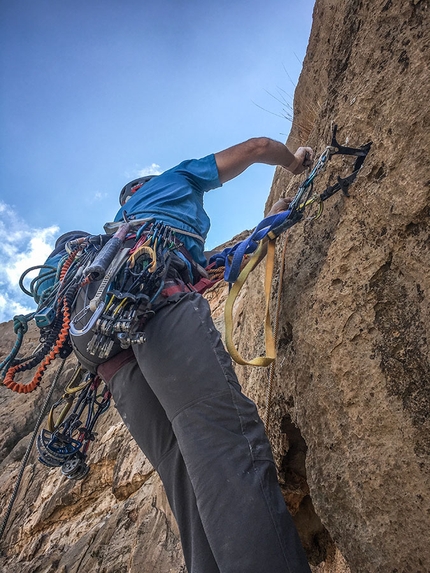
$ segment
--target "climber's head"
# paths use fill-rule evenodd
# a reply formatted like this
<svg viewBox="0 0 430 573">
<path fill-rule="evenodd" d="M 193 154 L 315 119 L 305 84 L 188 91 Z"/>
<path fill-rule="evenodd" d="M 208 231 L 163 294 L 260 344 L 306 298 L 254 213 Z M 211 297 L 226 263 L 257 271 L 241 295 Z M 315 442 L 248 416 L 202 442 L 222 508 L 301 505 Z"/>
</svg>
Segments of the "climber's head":
<svg viewBox="0 0 430 573">
<path fill-rule="evenodd" d="M 154 177 L 157 175 L 149 175 L 134 180 L 125 185 L 121 191 L 119 199 L 121 206 L 124 206 L 127 201 L 131 198 L 134 193 Z"/>
</svg>

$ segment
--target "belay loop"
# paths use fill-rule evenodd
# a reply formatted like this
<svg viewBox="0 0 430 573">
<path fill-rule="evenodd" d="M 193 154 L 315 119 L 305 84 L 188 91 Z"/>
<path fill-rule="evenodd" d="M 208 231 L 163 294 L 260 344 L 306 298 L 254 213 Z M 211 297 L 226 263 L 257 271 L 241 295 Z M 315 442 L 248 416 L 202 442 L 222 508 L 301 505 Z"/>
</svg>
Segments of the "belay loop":
<svg viewBox="0 0 430 573">
<path fill-rule="evenodd" d="M 372 141 L 358 148 L 342 146 L 336 141 L 337 126 L 334 125 L 331 143 L 320 156 L 307 178 L 301 184 L 287 211 L 274 215 L 270 215 L 260 222 L 249 237 L 234 246 L 214 255 L 208 262 L 216 267 L 225 266 L 224 279 L 230 283 L 230 291 L 225 305 L 226 345 L 229 352 L 235 361 L 241 365 L 260 366 L 268 366 L 275 360 L 276 354 L 274 338 L 271 329 L 271 323 L 269 310 L 270 296 L 270 285 L 273 273 L 275 251 L 274 244 L 276 239 L 284 232 L 302 220 L 306 208 L 316 202 L 320 202 L 320 215 L 323 202 L 340 190 L 347 196 L 349 187 L 355 180 L 370 150 Z M 249 360 L 243 358 L 234 345 L 232 332 L 233 326 L 233 305 L 250 272 L 264 259 L 267 247 L 267 256 L 265 290 L 266 309 L 265 316 L 265 339 L 266 355 Z M 344 178 L 338 177 L 337 184 L 327 187 L 320 195 L 313 194 L 314 179 L 325 170 L 329 161 L 333 155 L 347 155 L 356 157 L 352 173 Z M 246 255 L 252 255 L 244 267 L 243 263 Z"/>
</svg>

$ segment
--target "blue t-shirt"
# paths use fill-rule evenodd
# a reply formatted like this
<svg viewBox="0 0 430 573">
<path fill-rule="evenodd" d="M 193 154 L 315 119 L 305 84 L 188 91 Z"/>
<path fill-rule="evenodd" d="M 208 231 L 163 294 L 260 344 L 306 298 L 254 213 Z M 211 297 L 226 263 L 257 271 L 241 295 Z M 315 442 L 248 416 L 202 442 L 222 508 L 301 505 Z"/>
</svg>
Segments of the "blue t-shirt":
<svg viewBox="0 0 430 573">
<path fill-rule="evenodd" d="M 210 220 L 203 207 L 203 198 L 204 192 L 220 187 L 221 185 L 214 155 L 212 154 L 201 159 L 186 160 L 173 168 L 152 179 L 134 194 L 119 211 L 115 218 L 116 222 L 123 220 L 123 212 L 126 211 L 128 217 L 134 219 L 153 218 L 175 228 L 184 230 L 199 235 L 205 240 L 210 227 Z M 203 253 L 204 243 L 198 239 L 177 233 L 179 237 L 196 262 L 206 267 L 206 260 Z"/>
</svg>

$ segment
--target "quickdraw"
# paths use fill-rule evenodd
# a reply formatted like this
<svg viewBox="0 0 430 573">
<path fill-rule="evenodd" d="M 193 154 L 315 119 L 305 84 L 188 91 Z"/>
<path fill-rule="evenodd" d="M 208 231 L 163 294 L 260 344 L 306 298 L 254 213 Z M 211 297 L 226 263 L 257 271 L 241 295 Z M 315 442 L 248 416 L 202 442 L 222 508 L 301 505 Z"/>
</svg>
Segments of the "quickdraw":
<svg viewBox="0 0 430 573">
<path fill-rule="evenodd" d="M 100 416 L 109 408 L 111 395 L 103 381 L 97 376 L 86 371 L 80 365 L 75 372 L 62 397 L 52 407 L 48 416 L 47 427 L 41 430 L 36 443 L 40 462 L 49 467 L 61 467 L 62 474 L 69 479 L 79 480 L 84 478 L 89 470 L 86 460 L 90 443 L 95 440 L 94 428 Z M 60 406 L 62 409 L 55 420 L 55 413 Z M 76 403 L 71 413 L 67 415 L 76 399 Z"/>
<path fill-rule="evenodd" d="M 216 255 L 210 259 L 209 263 L 216 267 L 225 267 L 224 278 L 230 285 L 230 291 L 225 305 L 226 343 L 227 348 L 233 359 L 241 365 L 262 366 L 269 366 L 276 358 L 276 346 L 271 327 L 271 322 L 269 306 L 271 286 L 274 268 L 275 244 L 276 239 L 284 232 L 303 219 L 305 209 L 316 202 L 319 206 L 318 211 L 314 218 L 320 217 L 323 207 L 323 202 L 341 190 L 347 197 L 349 187 L 355 180 L 370 150 L 372 142 L 367 143 L 358 148 L 342 146 L 336 141 L 337 126 L 334 125 L 331 143 L 320 156 L 311 172 L 299 188 L 287 211 L 268 217 L 261 221 L 248 238 Z M 265 257 L 267 252 L 265 287 L 265 302 L 266 306 L 265 317 L 265 356 L 259 356 L 247 361 L 241 356 L 233 342 L 233 305 L 249 274 Z M 321 194 L 313 194 L 314 182 L 315 178 L 325 170 L 329 161 L 335 155 L 356 156 L 352 173 L 344 178 L 338 177 L 336 185 L 328 186 Z M 252 255 L 245 265 L 244 260 L 247 255 Z"/>
</svg>

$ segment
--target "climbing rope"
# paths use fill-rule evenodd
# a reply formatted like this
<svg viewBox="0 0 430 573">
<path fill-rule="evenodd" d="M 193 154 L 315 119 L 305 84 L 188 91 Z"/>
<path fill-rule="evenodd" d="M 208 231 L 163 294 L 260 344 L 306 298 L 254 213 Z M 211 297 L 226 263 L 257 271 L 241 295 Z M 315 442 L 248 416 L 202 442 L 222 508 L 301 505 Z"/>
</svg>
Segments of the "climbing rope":
<svg viewBox="0 0 430 573">
<path fill-rule="evenodd" d="M 288 240 L 286 235 L 284 242 L 281 258 L 280 267 L 280 271 L 277 295 L 275 316 L 273 329 L 274 335 L 275 347 L 276 349 L 278 344 L 279 324 L 282 295 L 282 290 L 284 274 L 286 250 Z M 270 424 L 271 405 L 272 399 L 276 360 L 270 363 L 269 369 L 268 384 L 266 394 L 266 403 L 264 423 L 266 431 L 268 431 Z"/>
<path fill-rule="evenodd" d="M 9 368 L 3 382 L 4 385 L 13 391 L 20 393 L 28 393 L 33 391 L 40 383 L 44 373 L 49 364 L 59 355 L 67 340 L 70 322 L 70 313 L 69 304 L 66 298 L 63 299 L 62 311 L 60 315 L 60 323 L 59 333 L 55 328 L 41 349 L 32 359 L 27 362 L 21 363 Z M 15 382 L 15 376 L 18 372 L 22 372 L 30 369 L 37 365 L 37 364 L 42 361 L 30 383 L 26 384 Z M 52 337 L 54 338 L 52 350 L 46 354 L 46 350 L 50 350 Z"/>
<path fill-rule="evenodd" d="M 6 358 L 0 365 L 0 371 L 3 377 L 6 372 L 14 361 L 22 345 L 24 335 L 28 330 L 28 323 L 33 317 L 35 313 L 31 313 L 27 315 L 18 315 L 14 317 L 14 331 L 17 336 L 17 338 L 11 352 L 9 354 Z"/>
</svg>

